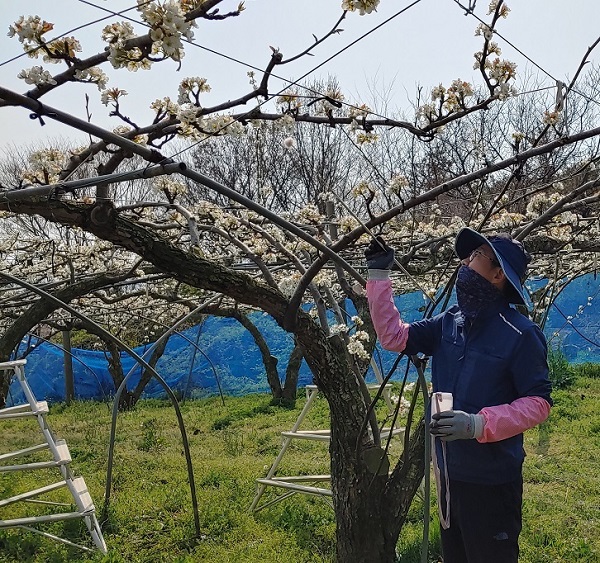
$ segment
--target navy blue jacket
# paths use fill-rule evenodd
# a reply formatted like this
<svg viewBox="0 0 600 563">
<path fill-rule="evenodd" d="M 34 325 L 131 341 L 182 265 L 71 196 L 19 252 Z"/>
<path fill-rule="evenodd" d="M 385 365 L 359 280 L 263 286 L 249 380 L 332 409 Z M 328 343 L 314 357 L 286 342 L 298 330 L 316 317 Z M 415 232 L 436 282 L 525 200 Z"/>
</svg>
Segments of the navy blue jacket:
<svg viewBox="0 0 600 563">
<path fill-rule="evenodd" d="M 435 317 L 411 323 L 405 353 L 410 355 L 421 353 L 431 357 L 432 381 L 434 391 L 452 392 L 454 400 L 454 409 L 477 414 L 482 408 L 508 403 L 522 397 L 540 396 L 551 404 L 551 385 L 548 378 L 547 349 L 545 337 L 537 325 L 514 309 L 505 301 L 492 304 L 471 323 L 462 315 L 457 305 Z M 476 440 L 459 440 L 447 442 L 448 475 L 451 479 L 479 484 L 500 484 L 520 479 L 524 455 L 522 433 L 511 438 L 491 443 L 480 443 Z M 439 440 L 435 440 L 438 446 L 438 463 L 442 459 Z"/>
</svg>

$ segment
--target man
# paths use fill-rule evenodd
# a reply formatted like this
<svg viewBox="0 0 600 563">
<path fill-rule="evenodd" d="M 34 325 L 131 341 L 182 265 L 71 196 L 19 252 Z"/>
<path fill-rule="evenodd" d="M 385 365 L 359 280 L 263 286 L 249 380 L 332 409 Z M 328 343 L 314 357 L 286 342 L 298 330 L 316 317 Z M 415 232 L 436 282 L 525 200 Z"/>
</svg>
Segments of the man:
<svg viewBox="0 0 600 563">
<path fill-rule="evenodd" d="M 369 274 L 367 293 L 371 314 L 379 340 L 385 349 L 410 355 L 421 353 L 431 357 L 433 391 L 452 393 L 453 408 L 434 415 L 430 426 L 431 434 L 436 437 L 436 452 L 442 478 L 446 474 L 449 481 L 442 486 L 443 507 L 449 500 L 449 527 L 442 526 L 441 534 L 444 563 L 517 563 L 519 554 L 518 539 L 521 528 L 523 441 L 523 432 L 547 419 L 552 403 L 548 374 L 546 341 L 539 327 L 512 307 L 510 303 L 525 305 L 522 285 L 530 258 L 521 243 L 504 235 L 487 238 L 468 227 L 459 232 L 455 242 L 455 251 L 462 263 L 456 278 L 457 305 L 434 317 L 407 324 L 403 322 L 394 304 L 389 273 L 394 261 L 394 251 L 380 238 L 372 241 L 365 253 Z"/>
</svg>

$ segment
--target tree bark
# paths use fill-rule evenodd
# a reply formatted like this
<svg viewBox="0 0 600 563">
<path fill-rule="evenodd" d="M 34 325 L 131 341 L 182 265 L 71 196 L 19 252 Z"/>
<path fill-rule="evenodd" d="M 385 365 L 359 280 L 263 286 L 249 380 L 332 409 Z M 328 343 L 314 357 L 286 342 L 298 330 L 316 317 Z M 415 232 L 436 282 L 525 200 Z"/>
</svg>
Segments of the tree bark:
<svg viewBox="0 0 600 563">
<path fill-rule="evenodd" d="M 286 404 L 294 405 L 297 397 L 297 386 L 300 369 L 303 357 L 303 353 L 301 347 L 296 343 L 290 355 L 287 368 L 282 397 Z"/>
<path fill-rule="evenodd" d="M 153 376 L 152 372 L 144 367 L 142 367 L 142 372 L 139 383 L 131 393 L 132 406 L 136 404 L 145 388 Z M 156 346 L 154 348 L 150 357 L 146 362 L 154 369 L 158 361 L 163 355 L 167 345 L 169 338 L 165 338 Z"/>
</svg>

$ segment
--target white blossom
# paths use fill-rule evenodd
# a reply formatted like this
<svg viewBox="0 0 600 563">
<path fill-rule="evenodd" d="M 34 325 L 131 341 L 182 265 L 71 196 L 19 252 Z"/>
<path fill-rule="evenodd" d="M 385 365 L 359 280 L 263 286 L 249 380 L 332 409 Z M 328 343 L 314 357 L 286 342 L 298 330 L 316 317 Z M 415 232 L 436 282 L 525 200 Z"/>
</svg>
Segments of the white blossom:
<svg viewBox="0 0 600 563">
<path fill-rule="evenodd" d="M 283 278 L 278 281 L 278 285 L 280 290 L 285 297 L 291 298 L 294 293 L 299 282 L 302 276 L 298 273 L 294 273 L 289 276 Z"/>
<path fill-rule="evenodd" d="M 369 355 L 365 349 L 363 343 L 354 335 L 349 337 L 349 342 L 348 340 L 347 347 L 348 353 L 354 356 L 365 359 L 369 359 Z"/>
<path fill-rule="evenodd" d="M 407 190 L 410 185 L 408 179 L 404 175 L 400 174 L 395 174 L 390 180 L 388 184 L 386 189 L 388 193 L 396 195 L 402 197 L 407 197 Z"/>
<path fill-rule="evenodd" d="M 101 91 L 105 89 L 107 85 L 109 79 L 103 71 L 97 67 L 92 67 L 87 69 L 75 71 L 74 76 L 78 81 L 92 83 L 97 85 L 98 89 Z"/>
<path fill-rule="evenodd" d="M 292 137 L 287 137 L 283 140 L 283 144 L 284 148 L 288 149 L 292 149 L 296 147 L 296 142 L 294 138 Z"/>
<path fill-rule="evenodd" d="M 330 333 L 331 335 L 335 335 L 347 333 L 349 329 L 350 328 L 346 325 L 342 323 L 338 324 L 334 324 L 329 327 Z"/>
<path fill-rule="evenodd" d="M 199 93 L 208 92 L 212 89 L 208 84 L 207 79 L 200 77 L 188 77 L 179 83 L 178 94 L 178 103 L 182 104 L 198 102 Z M 194 97 L 193 101 L 190 96 Z"/>
<path fill-rule="evenodd" d="M 358 11 L 361 16 L 366 14 L 370 14 L 372 11 L 376 11 L 376 9 L 379 4 L 380 0 L 342 0 L 342 9 L 349 11 Z"/>
<path fill-rule="evenodd" d="M 116 104 L 119 98 L 127 95 L 127 91 L 117 88 L 109 88 L 111 89 L 106 89 L 102 92 L 101 96 L 101 100 L 102 104 L 106 106 L 110 103 Z"/>
<path fill-rule="evenodd" d="M 49 72 L 40 66 L 34 66 L 29 69 L 24 69 L 16 76 L 20 79 L 22 79 L 28 84 L 39 86 L 45 84 L 56 85 L 57 83 Z"/>
<path fill-rule="evenodd" d="M 286 113 L 274 122 L 275 128 L 287 132 L 292 131 L 295 125 L 295 120 L 290 114 Z"/>
<path fill-rule="evenodd" d="M 559 111 L 546 111 L 543 116 L 542 121 L 545 125 L 552 125 L 550 126 L 556 125 L 559 121 L 561 115 Z"/>
</svg>

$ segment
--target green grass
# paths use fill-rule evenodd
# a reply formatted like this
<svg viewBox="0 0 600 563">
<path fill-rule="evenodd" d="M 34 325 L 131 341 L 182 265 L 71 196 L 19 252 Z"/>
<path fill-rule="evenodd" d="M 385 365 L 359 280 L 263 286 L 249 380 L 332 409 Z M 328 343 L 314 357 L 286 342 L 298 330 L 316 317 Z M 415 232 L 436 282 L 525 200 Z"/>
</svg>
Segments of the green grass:
<svg viewBox="0 0 600 563">
<path fill-rule="evenodd" d="M 0 530 L 0 562 L 132 562 L 321 563 L 334 561 L 335 524 L 332 509 L 322 498 L 299 494 L 253 514 L 248 511 L 256 492 L 256 478 L 264 476 L 281 448 L 281 431 L 291 429 L 304 402 L 300 399 L 296 409 L 272 407 L 266 394 L 227 399 L 224 407 L 217 397 L 183 403 L 182 407 L 193 458 L 202 536 L 196 539 L 184 454 L 173 409 L 165 401 L 141 401 L 133 411 L 119 414 L 110 511 L 102 526 L 110 554 L 86 553 L 23 530 Z M 600 474 L 600 378 L 578 376 L 570 387 L 554 392 L 555 406 L 548 422 L 526 434 L 525 495 L 521 561 L 525 563 L 599 561 L 600 557 Z M 67 440 L 73 459 L 71 466 L 75 474 L 84 476 L 100 513 L 103 502 L 111 411 L 106 404 L 92 402 L 53 406 L 47 419 L 57 436 Z M 280 475 L 328 473 L 327 447 L 323 443 L 295 440 L 282 460 Z M 423 501 L 415 499 L 398 545 L 402 562 L 418 562 L 423 522 Z M 39 429 L 34 420 L 2 421 L 2 453 L 41 442 Z M 49 472 L 0 473 L 0 499 L 33 488 L 51 481 Z M 78 520 L 45 527 L 74 541 L 88 541 L 85 527 Z M 327 428 L 328 410 L 324 399 L 318 399 L 303 428 Z M 10 506 L 0 510 L 0 518 L 51 511 L 44 505 Z M 434 498 L 431 502 L 431 561 L 438 561 L 439 543 Z M 55 492 L 56 499 L 68 500 L 63 491 Z M 262 499 L 273 498 L 272 489 Z"/>
</svg>

